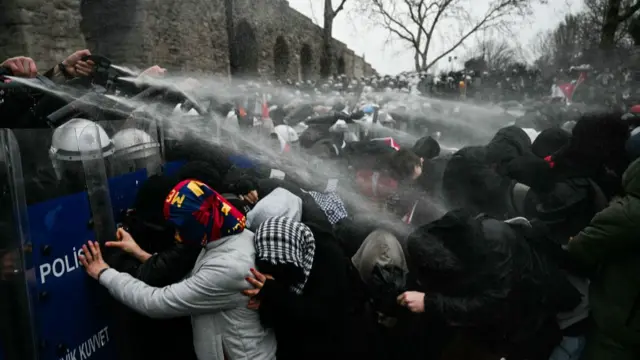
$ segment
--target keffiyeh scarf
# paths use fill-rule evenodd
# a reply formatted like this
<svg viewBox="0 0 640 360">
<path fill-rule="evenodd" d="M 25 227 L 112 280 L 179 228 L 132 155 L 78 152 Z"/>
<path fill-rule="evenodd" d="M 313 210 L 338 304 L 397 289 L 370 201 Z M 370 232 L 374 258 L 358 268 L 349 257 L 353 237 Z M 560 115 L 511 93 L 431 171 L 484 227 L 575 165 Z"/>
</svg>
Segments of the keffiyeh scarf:
<svg viewBox="0 0 640 360">
<path fill-rule="evenodd" d="M 262 223 L 255 233 L 254 237 L 256 252 L 256 259 L 268 262 L 275 265 L 282 264 L 291 264 L 301 269 L 304 274 L 304 280 L 291 286 L 291 290 L 297 294 L 302 294 L 312 267 L 315 251 L 315 239 L 310 229 L 305 225 L 285 217 L 275 217 L 269 219 Z"/>
<path fill-rule="evenodd" d="M 316 203 L 323 211 L 332 225 L 334 225 L 344 218 L 349 217 L 345 206 L 341 198 L 335 192 L 323 193 L 311 191 L 309 193 Z"/>
</svg>

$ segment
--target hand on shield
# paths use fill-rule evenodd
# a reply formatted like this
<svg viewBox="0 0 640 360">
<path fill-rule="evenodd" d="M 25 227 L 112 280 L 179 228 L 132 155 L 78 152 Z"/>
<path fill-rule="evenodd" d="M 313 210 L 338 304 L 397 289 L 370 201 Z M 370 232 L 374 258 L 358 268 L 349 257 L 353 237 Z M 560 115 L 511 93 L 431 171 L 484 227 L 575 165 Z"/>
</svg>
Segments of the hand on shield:
<svg viewBox="0 0 640 360">
<path fill-rule="evenodd" d="M 109 268 L 108 264 L 103 260 L 99 244 L 93 241 L 89 241 L 87 244 L 82 246 L 83 254 L 78 256 L 81 263 L 85 269 L 88 275 L 97 280 L 98 280 L 100 274 L 105 270 Z"/>
<path fill-rule="evenodd" d="M 118 248 L 133 256 L 138 259 L 142 262 L 146 261 L 151 255 L 142 250 L 130 234 L 122 228 L 119 228 L 116 233 L 117 237 L 117 241 L 109 241 L 104 244 L 108 247 Z"/>
</svg>

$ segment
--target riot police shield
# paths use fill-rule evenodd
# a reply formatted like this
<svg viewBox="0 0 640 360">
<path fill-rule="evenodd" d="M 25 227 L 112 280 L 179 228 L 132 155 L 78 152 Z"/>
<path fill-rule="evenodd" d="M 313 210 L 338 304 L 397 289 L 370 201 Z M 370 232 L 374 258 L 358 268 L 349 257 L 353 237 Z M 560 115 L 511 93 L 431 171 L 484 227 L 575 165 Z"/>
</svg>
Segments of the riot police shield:
<svg viewBox="0 0 640 360">
<path fill-rule="evenodd" d="M 21 151 L 27 197 L 28 232 L 33 250 L 30 257 L 33 269 L 31 277 L 27 276 L 33 303 L 34 327 L 37 340 L 39 359 L 49 360 L 90 358 L 100 360 L 115 359 L 108 304 L 109 297 L 99 284 L 88 277 L 78 261 L 78 255 L 82 253 L 82 246 L 89 240 L 107 241 L 115 238 L 114 211 L 107 176 L 114 151 L 114 146 L 107 132 L 102 126 L 88 120 L 73 119 L 55 129 L 15 131 Z"/>
<path fill-rule="evenodd" d="M 111 167 L 112 172 L 109 176 L 117 176 L 141 170 L 145 170 L 147 175 L 150 176 L 161 173 L 163 164 L 162 153 L 162 140 L 158 138 L 158 133 L 154 131 L 148 132 L 142 129 L 135 127 L 128 127 L 122 129 L 115 134 L 113 138 L 115 151 Z"/>
<path fill-rule="evenodd" d="M 111 200 L 110 206 L 113 210 L 115 222 L 121 224 L 125 223 L 128 210 L 132 207 L 138 188 L 148 177 L 166 172 L 163 159 L 163 146 L 164 132 L 160 121 L 148 116 L 141 117 L 139 113 L 129 118 L 122 127 L 111 136 L 114 146 L 114 154 L 106 161 L 108 172 L 108 183 Z"/>
<path fill-rule="evenodd" d="M 33 280 L 34 270 L 29 259 L 31 250 L 28 233 L 29 229 L 20 153 L 17 141 L 13 133 L 7 129 L 0 129 L 0 194 L 2 198 L 0 202 L 0 342 L 0 359 L 7 360 L 17 360 L 21 359 L 30 360 L 37 358 L 37 350 L 33 324 L 33 314 L 29 294 L 29 282 Z"/>
<path fill-rule="evenodd" d="M 107 172 L 105 158 L 113 153 L 114 146 L 108 136 L 98 124 L 92 123 L 87 125 L 76 133 L 77 144 L 84 175 L 86 190 L 91 210 L 92 216 L 90 225 L 93 229 L 95 234 L 95 240 L 102 244 L 106 242 L 114 239 L 114 234 L 116 230 L 107 177 Z"/>
<path fill-rule="evenodd" d="M 127 119 L 124 125 L 112 137 L 115 148 L 114 158 L 113 158 L 110 177 L 117 176 L 145 169 L 148 176 L 156 175 L 162 172 L 162 166 L 164 162 L 165 146 L 164 148 L 165 136 L 165 131 L 162 120 L 164 116 L 160 111 L 159 106 L 149 105 L 138 109 Z"/>
</svg>

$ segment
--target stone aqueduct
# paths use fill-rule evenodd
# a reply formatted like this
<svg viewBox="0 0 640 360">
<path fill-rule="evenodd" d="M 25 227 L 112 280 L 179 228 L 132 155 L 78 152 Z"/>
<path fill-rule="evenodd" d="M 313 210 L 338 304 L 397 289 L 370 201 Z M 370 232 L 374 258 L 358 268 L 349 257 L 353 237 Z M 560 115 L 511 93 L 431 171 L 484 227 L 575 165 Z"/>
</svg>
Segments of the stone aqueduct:
<svg viewBox="0 0 640 360">
<path fill-rule="evenodd" d="M 46 0 L 1 0 L 0 5 L 0 59 L 18 55 L 26 55 L 34 58 L 41 69 L 49 67 L 60 61 L 75 49 L 86 48 L 110 58 L 115 62 L 142 68 L 157 63 L 172 70 L 216 72 L 222 74 L 260 76 L 268 78 L 314 79 L 319 77 L 322 45 L 322 29 L 305 16 L 290 7 L 287 0 Z M 341 42 L 334 40 L 333 73 L 342 73 L 356 77 L 373 75 L 372 66 Z"/>
</svg>

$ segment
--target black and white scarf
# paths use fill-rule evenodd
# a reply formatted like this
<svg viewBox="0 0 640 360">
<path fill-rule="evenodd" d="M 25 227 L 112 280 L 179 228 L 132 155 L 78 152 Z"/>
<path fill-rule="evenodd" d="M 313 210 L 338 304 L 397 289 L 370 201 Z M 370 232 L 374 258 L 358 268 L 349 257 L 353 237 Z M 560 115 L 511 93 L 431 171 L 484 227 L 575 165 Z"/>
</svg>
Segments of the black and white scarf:
<svg viewBox="0 0 640 360">
<path fill-rule="evenodd" d="M 315 252 L 315 239 L 310 229 L 305 225 L 286 217 L 274 217 L 268 219 L 262 223 L 256 231 L 254 236 L 257 260 L 266 261 L 274 265 L 281 264 L 291 264 L 301 269 L 304 274 L 304 280 L 299 283 L 292 285 L 291 290 L 297 294 L 302 294 L 305 285 L 311 270 Z"/>
<path fill-rule="evenodd" d="M 336 192 L 323 193 L 311 191 L 309 193 L 316 203 L 323 211 L 327 217 L 332 226 L 334 225 L 344 218 L 348 217 L 347 211 L 343 201 Z"/>
</svg>

